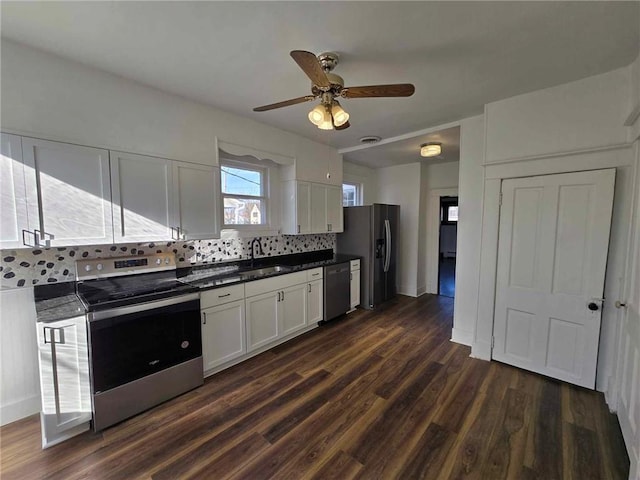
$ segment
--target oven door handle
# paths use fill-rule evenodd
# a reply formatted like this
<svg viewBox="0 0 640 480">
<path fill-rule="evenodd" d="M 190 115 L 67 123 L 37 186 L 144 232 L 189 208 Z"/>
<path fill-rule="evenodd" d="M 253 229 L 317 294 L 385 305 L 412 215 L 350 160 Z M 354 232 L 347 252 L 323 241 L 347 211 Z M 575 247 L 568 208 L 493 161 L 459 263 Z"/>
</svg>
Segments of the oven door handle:
<svg viewBox="0 0 640 480">
<path fill-rule="evenodd" d="M 142 312 L 146 311 L 179 304 L 190 301 L 199 300 L 199 293 L 193 293 L 191 294 L 181 295 L 162 300 L 159 300 L 131 305 L 105 310 L 93 312 L 89 312 L 87 315 L 89 322 L 101 320 L 108 318 Z"/>
</svg>

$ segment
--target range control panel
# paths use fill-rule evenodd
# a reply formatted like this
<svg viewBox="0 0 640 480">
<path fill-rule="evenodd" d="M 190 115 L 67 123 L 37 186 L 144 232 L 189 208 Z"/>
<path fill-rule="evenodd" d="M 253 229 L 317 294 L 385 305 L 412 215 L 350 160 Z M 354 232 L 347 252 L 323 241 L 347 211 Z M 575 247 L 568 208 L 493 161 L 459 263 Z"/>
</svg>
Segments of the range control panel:
<svg viewBox="0 0 640 480">
<path fill-rule="evenodd" d="M 89 259 L 86 260 L 82 259 L 76 261 L 76 275 L 78 280 L 83 280 L 128 275 L 140 273 L 156 272 L 176 269 L 175 255 L 172 253 L 161 253 L 151 255 Z"/>
</svg>

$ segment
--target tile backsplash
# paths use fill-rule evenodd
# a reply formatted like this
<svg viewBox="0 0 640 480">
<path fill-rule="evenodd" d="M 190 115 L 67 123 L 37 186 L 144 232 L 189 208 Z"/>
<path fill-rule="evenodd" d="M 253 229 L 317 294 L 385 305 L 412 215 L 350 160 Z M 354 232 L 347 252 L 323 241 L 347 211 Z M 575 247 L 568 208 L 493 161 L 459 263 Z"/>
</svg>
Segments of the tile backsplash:
<svg viewBox="0 0 640 480">
<path fill-rule="evenodd" d="M 178 267 L 183 267 L 248 258 L 250 238 L 226 239 L 160 242 L 108 245 L 61 247 L 26 249 L 12 249 L 0 250 L 0 289 L 6 289 L 37 285 L 35 284 L 75 281 L 75 261 L 80 258 L 102 258 L 170 252 L 175 252 Z M 261 237 L 262 244 L 265 256 L 273 256 L 335 248 L 336 234 L 316 234 L 318 235 L 277 236 Z"/>
</svg>

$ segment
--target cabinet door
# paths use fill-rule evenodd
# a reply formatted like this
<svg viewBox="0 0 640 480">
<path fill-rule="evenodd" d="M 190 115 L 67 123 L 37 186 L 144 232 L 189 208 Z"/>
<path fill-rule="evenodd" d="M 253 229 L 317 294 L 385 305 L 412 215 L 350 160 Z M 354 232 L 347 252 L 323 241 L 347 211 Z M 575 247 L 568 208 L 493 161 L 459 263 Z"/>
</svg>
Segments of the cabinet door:
<svg viewBox="0 0 640 480">
<path fill-rule="evenodd" d="M 311 184 L 307 182 L 297 182 L 296 189 L 296 204 L 297 232 L 294 233 L 303 234 L 307 234 L 312 232 L 311 225 Z"/>
<path fill-rule="evenodd" d="M 311 325 L 323 320 L 323 302 L 324 298 L 323 291 L 323 280 L 316 280 L 307 284 L 307 325 Z"/>
<path fill-rule="evenodd" d="M 204 372 L 210 370 L 217 366 L 241 356 L 246 353 L 245 332 L 245 304 L 244 300 L 237 301 L 206 309 L 202 311 L 202 332 L 203 354 Z"/>
<path fill-rule="evenodd" d="M 360 270 L 351 270 L 350 293 L 350 305 L 351 309 L 356 308 L 360 303 L 360 285 L 361 281 L 360 274 Z"/>
<path fill-rule="evenodd" d="M 174 207 L 177 217 L 175 223 L 180 229 L 180 238 L 186 240 L 219 238 L 220 234 L 219 214 L 220 206 L 220 197 L 218 193 L 220 185 L 219 174 L 219 168 L 215 167 L 174 161 L 173 166 L 174 197 L 175 201 Z"/>
<path fill-rule="evenodd" d="M 23 156 L 25 168 L 25 181 L 28 206 L 29 230 L 34 230 L 40 243 L 46 246 L 61 246 L 83 244 L 113 243 L 113 233 L 108 152 L 105 150 L 23 137 L 22 142 Z"/>
<path fill-rule="evenodd" d="M 311 233 L 324 233 L 328 231 L 327 213 L 326 206 L 326 200 L 327 190 L 326 186 L 319 184 L 311 184 Z"/>
<path fill-rule="evenodd" d="M 327 217 L 328 231 L 333 232 L 343 232 L 343 216 L 342 193 L 341 187 L 331 186 L 326 186 L 326 212 Z"/>
<path fill-rule="evenodd" d="M 113 221 L 115 242 L 159 241 L 177 239 L 176 232 L 170 228 L 178 226 L 174 223 L 174 196 L 172 160 L 111 151 L 111 177 L 113 193 Z"/>
<path fill-rule="evenodd" d="M 252 351 L 265 345 L 277 339 L 279 332 L 278 328 L 280 307 L 280 292 L 270 292 L 246 298 L 245 302 L 246 308 L 247 347 L 248 351 Z"/>
<path fill-rule="evenodd" d="M 307 284 L 300 284 L 282 290 L 281 295 L 281 321 L 280 336 L 284 336 L 303 328 L 307 325 Z"/>
<path fill-rule="evenodd" d="M 2 133 L 1 138 L 0 177 L 0 248 L 18 248 L 27 245 L 33 245 L 33 235 L 29 235 L 27 231 L 29 229 L 27 213 L 27 201 L 25 192 L 24 173 L 22 158 L 21 137 Z"/>
<path fill-rule="evenodd" d="M 48 323 L 37 323 L 42 403 L 41 418 L 43 447 L 50 446 L 88 429 L 91 418 L 91 406 L 88 364 L 88 356 L 86 322 L 84 316 L 71 319 Z"/>
</svg>

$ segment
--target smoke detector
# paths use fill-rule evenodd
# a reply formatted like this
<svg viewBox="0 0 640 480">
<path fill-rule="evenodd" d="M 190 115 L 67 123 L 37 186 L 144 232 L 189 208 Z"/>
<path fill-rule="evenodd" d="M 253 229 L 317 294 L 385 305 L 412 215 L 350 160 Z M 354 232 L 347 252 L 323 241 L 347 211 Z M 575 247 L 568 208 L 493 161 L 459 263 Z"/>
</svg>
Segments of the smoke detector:
<svg viewBox="0 0 640 480">
<path fill-rule="evenodd" d="M 365 144 L 374 144 L 380 142 L 381 138 L 382 137 L 376 136 L 364 136 L 359 139 L 360 143 Z"/>
</svg>

